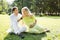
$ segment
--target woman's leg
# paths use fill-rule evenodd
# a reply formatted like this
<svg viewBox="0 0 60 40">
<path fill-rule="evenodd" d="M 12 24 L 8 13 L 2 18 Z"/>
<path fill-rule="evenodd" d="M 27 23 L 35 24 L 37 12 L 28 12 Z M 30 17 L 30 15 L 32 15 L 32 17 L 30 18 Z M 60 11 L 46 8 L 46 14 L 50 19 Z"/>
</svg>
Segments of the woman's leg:
<svg viewBox="0 0 60 40">
<path fill-rule="evenodd" d="M 39 31 L 39 33 L 41 33 L 45 31 L 45 29 L 41 26 L 37 25 L 36 24 L 33 28 Z"/>
<path fill-rule="evenodd" d="M 36 25 L 35 25 L 34 29 L 41 31 L 40 32 L 40 33 L 44 32 L 48 32 L 50 31 L 46 28 L 42 26 Z"/>
<path fill-rule="evenodd" d="M 38 29 L 37 31 L 35 28 L 30 28 L 28 32 L 31 33 L 40 33 Z"/>
</svg>

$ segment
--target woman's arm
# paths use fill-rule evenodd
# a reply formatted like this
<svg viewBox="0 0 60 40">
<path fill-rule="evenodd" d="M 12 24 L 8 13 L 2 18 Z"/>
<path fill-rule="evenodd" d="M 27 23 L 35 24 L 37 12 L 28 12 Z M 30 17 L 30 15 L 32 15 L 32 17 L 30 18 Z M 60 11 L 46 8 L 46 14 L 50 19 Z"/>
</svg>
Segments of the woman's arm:
<svg viewBox="0 0 60 40">
<path fill-rule="evenodd" d="M 31 28 L 35 26 L 37 22 L 36 18 L 34 23 L 30 25 L 30 29 Z"/>
<path fill-rule="evenodd" d="M 35 19 L 34 23 L 30 24 L 30 28 L 34 27 L 36 25 L 37 21 L 34 16 L 34 15 L 30 15 L 31 18 L 33 16 L 34 20 Z"/>
</svg>

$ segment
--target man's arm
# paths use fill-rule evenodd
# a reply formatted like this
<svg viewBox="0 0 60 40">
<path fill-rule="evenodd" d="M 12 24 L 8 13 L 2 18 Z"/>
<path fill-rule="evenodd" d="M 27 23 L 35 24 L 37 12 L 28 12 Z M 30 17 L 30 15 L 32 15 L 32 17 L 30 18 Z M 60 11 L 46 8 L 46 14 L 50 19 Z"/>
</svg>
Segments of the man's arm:
<svg viewBox="0 0 60 40">
<path fill-rule="evenodd" d="M 18 20 L 17 21 L 18 23 L 21 19 L 22 21 L 22 17 Z"/>
</svg>

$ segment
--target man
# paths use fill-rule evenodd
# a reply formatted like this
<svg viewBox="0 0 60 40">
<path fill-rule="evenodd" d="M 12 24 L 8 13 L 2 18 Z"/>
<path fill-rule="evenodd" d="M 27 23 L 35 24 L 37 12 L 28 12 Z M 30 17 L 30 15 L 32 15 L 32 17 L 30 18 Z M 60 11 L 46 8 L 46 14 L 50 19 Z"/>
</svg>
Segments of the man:
<svg viewBox="0 0 60 40">
<path fill-rule="evenodd" d="M 18 8 L 17 7 L 13 7 L 12 12 L 13 12 L 10 16 L 11 25 L 10 23 L 11 27 L 11 28 L 9 32 L 12 33 L 13 32 L 15 34 L 20 35 L 20 37 L 24 37 L 21 35 L 21 31 L 22 32 L 26 31 L 26 27 L 24 26 L 19 25 L 19 21 L 21 20 L 22 15 L 18 13 Z"/>
</svg>

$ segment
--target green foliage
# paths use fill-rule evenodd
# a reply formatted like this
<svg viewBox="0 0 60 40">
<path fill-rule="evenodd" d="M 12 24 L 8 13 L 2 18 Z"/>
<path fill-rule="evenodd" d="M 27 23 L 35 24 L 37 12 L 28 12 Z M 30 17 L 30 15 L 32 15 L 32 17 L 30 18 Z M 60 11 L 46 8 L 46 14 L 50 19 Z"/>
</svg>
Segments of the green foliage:
<svg viewBox="0 0 60 40">
<path fill-rule="evenodd" d="M 0 0 L 0 15 L 2 11 L 3 12 L 7 12 L 8 10 L 8 5 L 6 1 L 7 0 Z"/>
<path fill-rule="evenodd" d="M 1 12 L 1 14 L 5 15 L 7 13 L 5 12 Z"/>
<path fill-rule="evenodd" d="M 2 6 L 0 4 L 0 12 L 2 10 Z"/>
<path fill-rule="evenodd" d="M 17 6 L 19 8 L 19 12 L 21 12 L 22 7 L 26 6 L 33 12 L 35 12 L 35 15 L 41 15 L 38 13 L 42 13 L 41 12 L 45 14 L 47 11 L 48 13 L 48 15 L 53 15 L 54 12 L 55 14 L 56 15 L 60 15 L 60 14 L 58 14 L 56 13 L 59 12 L 60 13 L 60 2 L 59 4 L 60 0 L 15 0 L 13 4 L 11 5 L 13 6 Z"/>
</svg>

